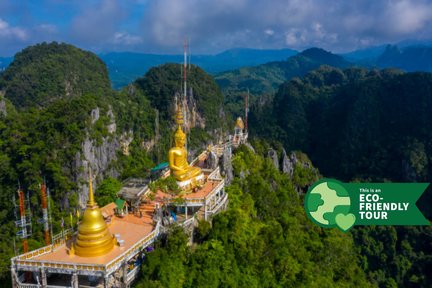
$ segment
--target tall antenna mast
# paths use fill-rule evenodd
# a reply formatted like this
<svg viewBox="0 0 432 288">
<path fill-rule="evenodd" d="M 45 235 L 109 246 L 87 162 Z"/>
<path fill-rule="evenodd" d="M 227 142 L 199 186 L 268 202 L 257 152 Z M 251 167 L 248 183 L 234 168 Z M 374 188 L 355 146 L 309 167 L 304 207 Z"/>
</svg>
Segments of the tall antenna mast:
<svg viewBox="0 0 432 288">
<path fill-rule="evenodd" d="M 247 95 L 245 97 L 245 132 L 249 131 L 248 130 L 248 120 L 249 104 L 249 89 L 247 89 Z"/>
<path fill-rule="evenodd" d="M 26 208 L 25 201 L 26 203 L 24 192 L 23 192 L 20 187 L 17 192 L 18 194 L 19 199 L 19 203 L 20 219 L 15 222 L 16 226 L 22 229 L 17 232 L 17 237 L 18 235 L 22 239 L 24 253 L 28 253 L 28 243 L 27 238 L 31 235 L 31 231 L 32 230 L 28 231 L 28 227 L 31 226 L 31 216 L 28 212 Z M 26 214 L 29 214 L 27 218 Z"/>
<path fill-rule="evenodd" d="M 190 45 L 191 47 L 190 42 L 190 38 L 188 38 L 188 57 L 189 55 L 188 62 L 188 69 L 190 72 L 191 58 L 191 54 Z"/>
<path fill-rule="evenodd" d="M 51 241 L 50 240 L 49 223 L 48 210 L 48 203 L 46 187 L 45 180 L 44 183 L 42 183 L 40 187 L 41 195 L 42 209 L 43 215 L 43 219 L 42 219 L 44 227 L 44 232 L 45 244 L 48 245 L 49 245 Z"/>
<path fill-rule="evenodd" d="M 187 72 L 187 56 L 188 46 L 188 42 L 187 38 L 185 38 L 184 43 L 184 54 L 183 73 L 183 90 L 184 88 L 183 95 L 183 104 L 182 102 L 183 108 L 183 114 L 185 128 L 187 128 L 188 119 L 187 118 Z"/>
<path fill-rule="evenodd" d="M 188 42 L 187 38 L 185 38 L 184 43 L 184 56 L 183 71 L 184 89 L 184 98 L 186 98 L 187 92 L 187 65 L 188 63 L 187 58 L 188 46 Z"/>
<path fill-rule="evenodd" d="M 159 110 L 157 109 L 155 109 L 155 140 L 157 152 L 157 160 L 159 164 L 160 162 L 160 145 L 158 145 L 159 143 L 160 134 L 159 121 Z M 175 102 L 177 106 L 177 99 Z"/>
<path fill-rule="evenodd" d="M 47 198 L 48 206 L 47 204 L 48 212 L 49 226 L 51 238 L 51 243 L 54 244 L 53 241 L 53 235 L 52 218 L 51 210 L 50 197 L 50 192 L 48 187 L 47 192 Z"/>
</svg>

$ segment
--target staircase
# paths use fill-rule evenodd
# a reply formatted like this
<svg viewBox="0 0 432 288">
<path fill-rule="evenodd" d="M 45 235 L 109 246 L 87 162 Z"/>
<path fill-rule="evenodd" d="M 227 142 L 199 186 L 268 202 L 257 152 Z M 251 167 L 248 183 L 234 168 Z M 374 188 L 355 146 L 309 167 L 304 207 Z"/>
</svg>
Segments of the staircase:
<svg viewBox="0 0 432 288">
<path fill-rule="evenodd" d="M 155 209 L 155 202 L 145 203 L 142 202 L 139 207 L 139 210 L 136 216 L 140 217 L 142 214 L 142 218 L 145 223 L 152 224 L 153 222 L 153 216 Z"/>
</svg>

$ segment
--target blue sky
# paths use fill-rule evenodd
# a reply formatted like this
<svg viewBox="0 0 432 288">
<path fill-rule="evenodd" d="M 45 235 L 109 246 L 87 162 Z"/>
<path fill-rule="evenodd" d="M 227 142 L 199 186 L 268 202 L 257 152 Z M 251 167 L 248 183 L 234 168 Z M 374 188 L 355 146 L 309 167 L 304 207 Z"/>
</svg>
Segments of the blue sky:
<svg viewBox="0 0 432 288">
<path fill-rule="evenodd" d="M 10 56 L 29 45 L 44 41 L 54 41 L 67 42 L 82 48 L 97 52 L 120 51 L 135 51 L 153 53 L 181 53 L 183 38 L 188 37 L 191 43 L 192 53 L 215 53 L 234 47 L 267 48 L 291 48 L 299 50 L 309 47 L 316 46 L 335 52 L 344 52 L 371 46 L 397 42 L 407 39 L 432 40 L 432 1 L 420 0 L 275 0 L 220 0 L 216 1 L 194 0 L 93 0 L 86 1 L 50 0 L 33 1 L 0 0 L 0 56 Z"/>
</svg>

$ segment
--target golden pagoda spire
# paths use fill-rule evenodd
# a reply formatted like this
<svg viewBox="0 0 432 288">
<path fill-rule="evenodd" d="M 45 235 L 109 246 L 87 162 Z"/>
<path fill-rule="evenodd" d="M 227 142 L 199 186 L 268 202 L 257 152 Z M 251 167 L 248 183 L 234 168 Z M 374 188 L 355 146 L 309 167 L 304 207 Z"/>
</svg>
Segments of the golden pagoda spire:
<svg viewBox="0 0 432 288">
<path fill-rule="evenodd" d="M 95 206 L 94 196 L 93 192 L 92 179 L 93 181 L 92 176 L 91 167 L 89 170 L 89 197 L 88 206 Z"/>
<path fill-rule="evenodd" d="M 94 198 L 92 183 L 92 176 L 90 170 L 89 175 L 89 199 L 86 210 L 84 211 L 82 220 L 78 227 L 78 234 L 71 248 L 74 254 L 83 257 L 91 257 L 104 255 L 112 250 L 116 241 L 110 232 L 100 210 Z"/>
<path fill-rule="evenodd" d="M 180 103 L 176 103 L 177 105 L 176 119 L 174 120 L 176 120 L 176 124 L 180 127 L 184 124 L 184 120 L 183 113 L 181 106 L 181 104 Z"/>
</svg>

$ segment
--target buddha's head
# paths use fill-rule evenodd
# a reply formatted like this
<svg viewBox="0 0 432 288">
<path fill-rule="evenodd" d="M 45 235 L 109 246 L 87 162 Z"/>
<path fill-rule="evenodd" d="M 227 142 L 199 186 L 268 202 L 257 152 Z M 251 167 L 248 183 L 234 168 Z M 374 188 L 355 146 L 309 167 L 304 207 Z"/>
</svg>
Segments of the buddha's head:
<svg viewBox="0 0 432 288">
<path fill-rule="evenodd" d="M 178 126 L 178 128 L 174 136 L 175 143 L 176 147 L 184 147 L 186 140 L 186 136 L 184 132 L 182 131 L 181 126 Z"/>
</svg>

